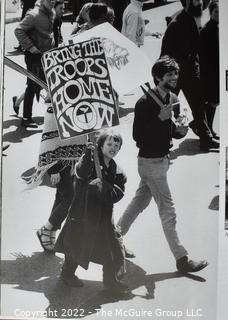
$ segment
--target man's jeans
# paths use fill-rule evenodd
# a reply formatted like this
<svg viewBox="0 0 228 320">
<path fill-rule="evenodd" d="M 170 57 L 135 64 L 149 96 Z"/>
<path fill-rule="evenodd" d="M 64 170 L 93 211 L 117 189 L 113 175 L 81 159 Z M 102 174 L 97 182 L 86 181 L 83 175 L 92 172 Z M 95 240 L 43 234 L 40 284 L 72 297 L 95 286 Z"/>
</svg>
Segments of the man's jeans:
<svg viewBox="0 0 228 320">
<path fill-rule="evenodd" d="M 169 188 L 167 180 L 167 173 L 169 166 L 169 160 L 167 156 L 160 158 L 146 158 L 138 157 L 138 170 L 141 180 L 138 188 L 134 197 L 118 222 L 118 227 L 123 235 L 125 235 L 136 218 L 149 204 L 152 198 L 153 197 L 158 207 L 163 229 L 170 248 L 175 258 L 178 259 L 188 254 L 187 252 L 181 244 L 176 231 L 176 215 L 174 205 Z"/>
</svg>

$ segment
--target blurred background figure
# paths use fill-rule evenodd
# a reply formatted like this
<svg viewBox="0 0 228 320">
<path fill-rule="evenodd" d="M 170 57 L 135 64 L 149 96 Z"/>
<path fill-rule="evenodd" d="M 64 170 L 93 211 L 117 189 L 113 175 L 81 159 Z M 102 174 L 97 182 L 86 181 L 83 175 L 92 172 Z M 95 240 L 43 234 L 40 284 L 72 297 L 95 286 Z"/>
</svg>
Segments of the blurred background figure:
<svg viewBox="0 0 228 320">
<path fill-rule="evenodd" d="M 142 14 L 143 2 L 145 2 L 145 0 L 131 0 L 131 2 L 126 8 L 124 11 L 122 21 L 122 31 L 121 29 L 122 34 L 128 38 L 132 41 L 139 47 L 143 45 L 144 43 L 144 38 L 145 36 L 149 36 L 160 37 L 160 34 L 151 32 L 145 28 L 145 22 Z"/>
<path fill-rule="evenodd" d="M 210 0 L 204 0 L 202 1 L 203 3 L 203 9 L 207 8 L 208 4 L 209 4 Z M 182 2 L 183 7 L 185 7 L 186 3 L 188 0 L 180 0 L 181 4 Z"/>
<path fill-rule="evenodd" d="M 62 19 L 64 12 L 65 7 L 64 6 L 64 0 L 57 0 L 54 7 L 56 15 L 55 18 L 53 26 L 53 30 L 55 45 L 55 47 L 59 47 L 57 46 L 63 42 L 62 32 L 61 34 Z"/>
<path fill-rule="evenodd" d="M 213 129 L 213 122 L 215 114 L 216 108 L 219 104 L 219 13 L 218 0 L 214 0 L 209 3 L 208 10 L 209 8 L 210 19 L 205 25 L 202 29 L 200 33 L 200 66 L 201 80 L 203 92 L 204 96 L 206 100 L 206 113 L 207 117 L 208 125 L 214 138 L 217 139 L 219 138 Z"/>
<path fill-rule="evenodd" d="M 41 63 L 42 54 L 54 47 L 53 26 L 55 16 L 54 7 L 56 0 L 38 0 L 34 8 L 27 13 L 24 18 L 19 24 L 15 30 L 15 34 L 20 44 L 25 51 L 25 61 L 27 69 L 39 78 L 45 82 L 45 78 Z M 32 112 L 33 102 L 35 95 L 39 101 L 41 87 L 28 78 L 27 80 L 27 84 L 24 96 L 23 111 L 23 117 L 21 121 L 21 126 L 37 128 L 37 125 L 32 118 Z"/>
<path fill-rule="evenodd" d="M 33 9 L 35 5 L 35 2 L 38 0 L 21 0 L 22 12 L 21 20 L 23 20 L 26 14 L 29 9 Z M 20 44 L 17 46 L 13 48 L 20 53 L 21 52 L 23 52 L 23 50 Z"/>
<path fill-rule="evenodd" d="M 76 18 L 75 23 L 76 21 L 76 25 L 73 30 L 74 30 L 74 33 L 77 33 L 79 31 L 83 24 L 88 23 L 90 20 L 89 16 L 89 12 L 91 7 L 94 3 L 97 3 L 97 0 L 92 0 L 90 1 L 85 3 L 82 7 L 79 13 Z"/>
<path fill-rule="evenodd" d="M 89 2 L 94 2 L 91 0 L 70 0 L 69 2 L 72 9 L 71 25 L 72 24 L 76 21 L 77 16 L 79 15 L 80 11 L 85 4 Z"/>
<path fill-rule="evenodd" d="M 97 2 L 102 2 L 106 4 L 110 7 L 113 8 L 115 15 L 115 19 L 113 23 L 113 25 L 117 30 L 121 32 L 122 26 L 122 19 L 125 8 L 127 7 L 130 2 L 130 0 L 100 0 Z"/>
<path fill-rule="evenodd" d="M 80 32 L 82 32 L 90 29 L 100 24 L 107 22 L 112 23 L 114 20 L 114 10 L 108 7 L 106 4 L 102 3 L 95 3 L 90 7 L 88 15 L 89 17 L 89 21 L 80 26 L 80 28 L 76 25 L 71 34 L 72 35 L 74 35 Z"/>
<path fill-rule="evenodd" d="M 61 32 L 62 19 L 64 12 L 64 0 L 57 0 L 55 3 L 55 7 L 54 5 L 56 15 L 55 18 L 53 26 L 53 30 L 55 45 L 55 47 L 58 47 L 59 44 L 63 42 L 63 38 Z M 13 105 L 13 109 L 17 116 L 19 113 L 19 111 L 20 105 L 24 99 L 25 94 L 24 92 L 19 96 L 13 96 L 12 99 Z"/>
<path fill-rule="evenodd" d="M 190 127 L 200 140 L 200 151 L 208 151 L 211 149 L 219 149 L 219 144 L 213 137 L 207 122 L 205 101 L 202 88 L 201 87 L 200 64 L 199 58 L 200 52 L 200 39 L 201 19 L 203 12 L 203 4 L 202 0 L 187 0 L 183 10 L 169 23 L 162 40 L 161 55 L 168 55 L 176 60 L 180 67 L 180 74 L 175 92 L 177 95 L 181 89 L 191 109 L 194 120 L 189 123 Z"/>
</svg>

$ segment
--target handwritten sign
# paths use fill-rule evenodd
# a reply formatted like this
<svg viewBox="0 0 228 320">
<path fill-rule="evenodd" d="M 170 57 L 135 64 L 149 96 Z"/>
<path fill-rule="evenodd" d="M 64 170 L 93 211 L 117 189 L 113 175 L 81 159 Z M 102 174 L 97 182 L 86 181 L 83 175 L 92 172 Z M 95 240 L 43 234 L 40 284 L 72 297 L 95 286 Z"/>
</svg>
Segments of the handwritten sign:
<svg viewBox="0 0 228 320">
<path fill-rule="evenodd" d="M 107 64 L 102 44 L 99 38 L 94 39 L 73 44 L 46 52 L 42 58 L 42 62 L 48 85 L 51 96 L 53 108 L 56 116 L 58 128 L 61 139 L 65 139 L 95 131 L 107 127 L 111 127 L 119 124 L 119 120 Z"/>
</svg>

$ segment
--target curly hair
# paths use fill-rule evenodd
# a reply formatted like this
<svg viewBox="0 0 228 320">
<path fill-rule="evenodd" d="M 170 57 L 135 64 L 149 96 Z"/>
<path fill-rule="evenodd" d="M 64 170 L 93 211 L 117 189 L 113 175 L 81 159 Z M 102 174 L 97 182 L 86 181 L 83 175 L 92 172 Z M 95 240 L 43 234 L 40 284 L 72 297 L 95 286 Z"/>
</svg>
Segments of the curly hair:
<svg viewBox="0 0 228 320">
<path fill-rule="evenodd" d="M 163 55 L 165 56 L 161 56 L 155 63 L 152 68 L 152 77 L 153 75 L 155 85 L 157 85 L 159 83 L 158 79 L 161 79 L 167 73 L 173 71 L 179 71 L 179 66 L 177 62 L 172 58 L 167 55 Z"/>
</svg>

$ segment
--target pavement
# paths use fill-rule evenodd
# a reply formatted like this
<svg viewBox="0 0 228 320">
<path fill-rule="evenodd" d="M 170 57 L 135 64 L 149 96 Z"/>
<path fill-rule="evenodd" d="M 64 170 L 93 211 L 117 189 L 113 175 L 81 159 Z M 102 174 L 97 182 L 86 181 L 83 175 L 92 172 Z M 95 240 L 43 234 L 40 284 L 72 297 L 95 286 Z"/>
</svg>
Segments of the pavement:
<svg viewBox="0 0 228 320">
<path fill-rule="evenodd" d="M 176 140 L 171 155 L 171 164 L 168 177 L 170 186 L 177 211 L 177 229 L 182 242 L 189 251 L 189 257 L 196 260 L 205 259 L 210 263 L 208 267 L 196 274 L 181 274 L 176 272 L 175 262 L 171 254 L 163 234 L 157 208 L 153 201 L 138 218 L 124 238 L 125 245 L 136 253 L 136 258 L 127 261 L 127 275 L 125 279 L 130 286 L 131 294 L 123 296 L 109 296 L 102 291 L 102 275 L 101 266 L 92 263 L 87 271 L 79 267 L 77 274 L 85 283 L 84 288 L 69 288 L 60 283 L 58 278 L 63 260 L 62 254 L 51 255 L 43 252 L 36 235 L 36 231 L 48 218 L 54 200 L 55 190 L 46 179 L 41 186 L 33 190 L 26 190 L 21 178 L 22 173 L 31 173 L 37 161 L 45 108 L 42 101 L 34 103 L 34 120 L 39 124 L 38 129 L 25 129 L 20 126 L 21 109 L 18 117 L 14 113 L 12 107 L 12 97 L 20 94 L 24 91 L 26 78 L 5 66 L 4 75 L 3 131 L 3 141 L 11 145 L 4 153 L 2 159 L 2 198 L 1 291 L 1 319 L 12 318 L 71 318 L 75 319 L 84 316 L 88 319 L 100 319 L 104 318 L 119 319 L 127 319 L 148 318 L 165 320 L 170 319 L 186 319 L 216 320 L 217 263 L 218 229 L 219 157 L 218 152 L 200 153 L 199 148 L 199 141 L 190 129 L 185 139 Z M 125 171 L 128 178 L 125 197 L 115 205 L 114 218 L 116 222 L 133 196 L 139 181 L 137 170 L 137 149 L 131 136 L 133 117 L 131 110 L 142 93 L 139 88 L 129 95 L 121 97 L 127 115 L 121 119 L 118 131 L 122 134 L 124 143 L 116 160 Z M 164 33 L 166 26 L 164 17 L 172 14 L 181 8 L 177 1 L 166 5 L 144 11 L 144 18 L 151 20 L 147 27 L 151 30 Z M 161 40 L 147 37 L 143 49 L 152 62 L 159 56 Z M 13 34 L 16 23 L 6 24 L 5 52 L 11 51 L 17 42 Z M 63 23 L 63 36 L 67 38 L 72 28 L 71 23 Z M 24 67 L 23 55 L 10 57 Z M 219 117 L 217 111 L 215 119 L 215 131 L 219 129 Z M 181 105 L 188 108 L 187 103 L 182 94 L 180 94 Z"/>
</svg>

